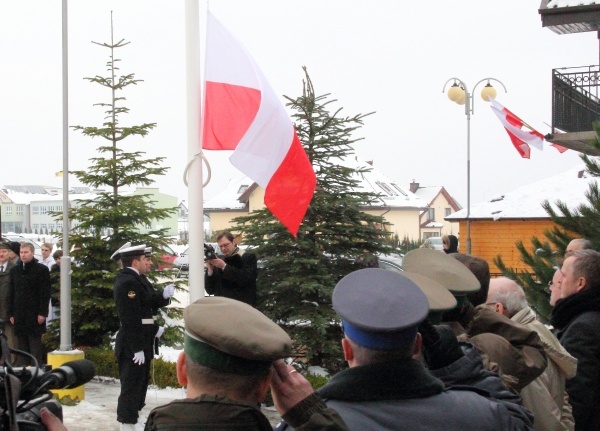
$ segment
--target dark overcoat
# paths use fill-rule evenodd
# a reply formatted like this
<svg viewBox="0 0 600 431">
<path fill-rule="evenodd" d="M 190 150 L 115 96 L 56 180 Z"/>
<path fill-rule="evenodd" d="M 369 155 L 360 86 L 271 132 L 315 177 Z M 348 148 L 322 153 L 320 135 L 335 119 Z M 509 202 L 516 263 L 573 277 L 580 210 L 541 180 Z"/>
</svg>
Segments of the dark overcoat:
<svg viewBox="0 0 600 431">
<path fill-rule="evenodd" d="M 10 272 L 9 295 L 7 306 L 7 317 L 13 317 L 15 333 L 17 335 L 29 336 L 35 334 L 41 335 L 46 332 L 46 322 L 38 323 L 38 316 L 48 317 L 50 294 L 50 274 L 48 268 L 33 258 L 30 262 L 24 263 L 21 262 L 13 267 Z"/>
</svg>

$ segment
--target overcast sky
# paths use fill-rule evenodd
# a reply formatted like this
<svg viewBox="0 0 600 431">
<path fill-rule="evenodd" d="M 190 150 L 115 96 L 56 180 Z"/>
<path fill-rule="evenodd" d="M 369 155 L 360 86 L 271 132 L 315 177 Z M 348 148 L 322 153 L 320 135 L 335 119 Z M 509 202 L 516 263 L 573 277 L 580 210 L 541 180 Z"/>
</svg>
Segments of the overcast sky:
<svg viewBox="0 0 600 431">
<path fill-rule="evenodd" d="M 249 49 L 277 94 L 295 97 L 302 93 L 303 65 L 307 66 L 317 93 L 330 93 L 345 115 L 375 111 L 357 134 L 365 139 L 356 145 L 356 153 L 405 187 L 414 179 L 422 185 L 442 185 L 466 207 L 466 116 L 463 108 L 450 101 L 441 89 L 452 76 L 463 79 L 470 88 L 482 78 L 493 77 L 502 81 L 509 91 L 506 95 L 499 87 L 497 100 L 546 135 L 551 121 L 551 69 L 598 64 L 598 40 L 595 32 L 560 36 L 542 27 L 538 9 L 540 0 L 509 0 L 502 2 L 474 0 L 411 2 L 332 0 L 220 0 L 209 3 L 211 11 Z M 109 94 L 82 78 L 105 74 L 109 51 L 91 43 L 110 41 L 110 10 L 114 12 L 115 40 L 124 38 L 132 44 L 117 51 L 122 71 L 145 81 L 123 93 L 132 112 L 122 123 L 130 125 L 156 121 L 158 127 L 146 137 L 124 140 L 125 151 L 146 150 L 149 156 L 165 156 L 169 174 L 156 180 L 161 191 L 186 199 L 187 193 L 182 178 L 187 159 L 186 141 L 184 0 L 70 0 L 69 5 L 69 125 L 101 126 L 103 111 L 92 104 L 109 101 Z M 3 155 L 0 184 L 62 184 L 54 173 L 62 169 L 61 0 L 0 0 L 0 140 Z M 482 85 L 475 92 L 475 113 L 471 119 L 471 198 L 472 204 L 565 170 L 581 162 L 574 151 L 560 154 L 548 144 L 543 152 L 531 149 L 531 160 L 521 159 L 496 117 L 478 95 Z M 207 199 L 220 191 L 229 179 L 243 176 L 227 161 L 228 154 L 208 152 L 214 178 L 204 193 Z M 70 170 L 85 169 L 101 142 L 70 132 Z M 204 12 L 207 3 L 200 0 L 200 7 Z"/>
</svg>

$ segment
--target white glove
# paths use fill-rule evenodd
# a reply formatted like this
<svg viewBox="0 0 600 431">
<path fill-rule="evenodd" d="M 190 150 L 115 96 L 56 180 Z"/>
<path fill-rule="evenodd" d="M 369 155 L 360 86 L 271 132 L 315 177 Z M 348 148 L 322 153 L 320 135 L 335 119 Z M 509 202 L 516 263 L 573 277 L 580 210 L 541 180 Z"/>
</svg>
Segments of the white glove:
<svg viewBox="0 0 600 431">
<path fill-rule="evenodd" d="M 175 289 L 175 285 L 174 284 L 170 284 L 166 286 L 165 287 L 163 291 L 163 297 L 164 299 L 168 299 L 172 297 L 174 294 Z"/>
<path fill-rule="evenodd" d="M 133 362 L 139 365 L 141 365 L 145 363 L 145 358 L 143 350 L 135 353 L 133 358 Z"/>
<path fill-rule="evenodd" d="M 160 338 L 164 332 L 164 328 L 165 329 L 163 326 L 159 326 L 158 330 L 155 336 L 156 338 Z"/>
</svg>

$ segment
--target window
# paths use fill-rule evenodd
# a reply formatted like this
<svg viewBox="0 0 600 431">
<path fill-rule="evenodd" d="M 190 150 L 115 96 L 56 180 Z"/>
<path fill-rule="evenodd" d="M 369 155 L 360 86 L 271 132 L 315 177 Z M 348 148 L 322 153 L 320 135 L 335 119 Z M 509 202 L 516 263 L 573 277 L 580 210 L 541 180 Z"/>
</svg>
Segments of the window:
<svg viewBox="0 0 600 431">
<path fill-rule="evenodd" d="M 407 195 L 397 184 L 393 183 L 391 185 L 399 192 L 404 196 L 408 196 Z"/>
<path fill-rule="evenodd" d="M 8 215 L 12 215 L 13 213 L 13 206 L 11 205 L 5 207 L 6 209 L 6 214 Z"/>
<path fill-rule="evenodd" d="M 387 184 L 377 181 L 376 183 L 387 195 L 394 196 L 398 196 L 398 194 L 390 188 Z"/>
<path fill-rule="evenodd" d="M 435 220 L 435 209 L 433 208 L 429 208 L 428 211 L 428 219 L 431 220 Z"/>
<path fill-rule="evenodd" d="M 16 208 L 16 214 L 19 215 L 23 215 L 23 207 L 22 205 L 18 205 Z"/>
<path fill-rule="evenodd" d="M 35 216 L 36 215 L 40 214 L 40 207 L 38 206 L 33 206 L 32 212 Z"/>
<path fill-rule="evenodd" d="M 47 206 L 41 206 L 40 209 L 40 214 L 44 214 L 43 215 L 47 214 L 48 210 Z"/>
<path fill-rule="evenodd" d="M 451 208 L 445 208 L 445 217 L 446 217 L 450 216 L 452 212 Z"/>
</svg>

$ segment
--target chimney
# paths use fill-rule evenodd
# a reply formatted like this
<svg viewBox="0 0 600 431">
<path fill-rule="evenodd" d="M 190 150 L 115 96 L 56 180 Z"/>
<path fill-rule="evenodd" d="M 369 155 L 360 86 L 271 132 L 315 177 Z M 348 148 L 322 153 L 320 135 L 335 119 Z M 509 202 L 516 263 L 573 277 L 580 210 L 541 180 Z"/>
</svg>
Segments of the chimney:
<svg viewBox="0 0 600 431">
<path fill-rule="evenodd" d="M 415 193 L 418 189 L 420 185 L 419 183 L 416 183 L 414 179 L 413 179 L 409 186 L 409 189 L 411 193 Z"/>
</svg>

